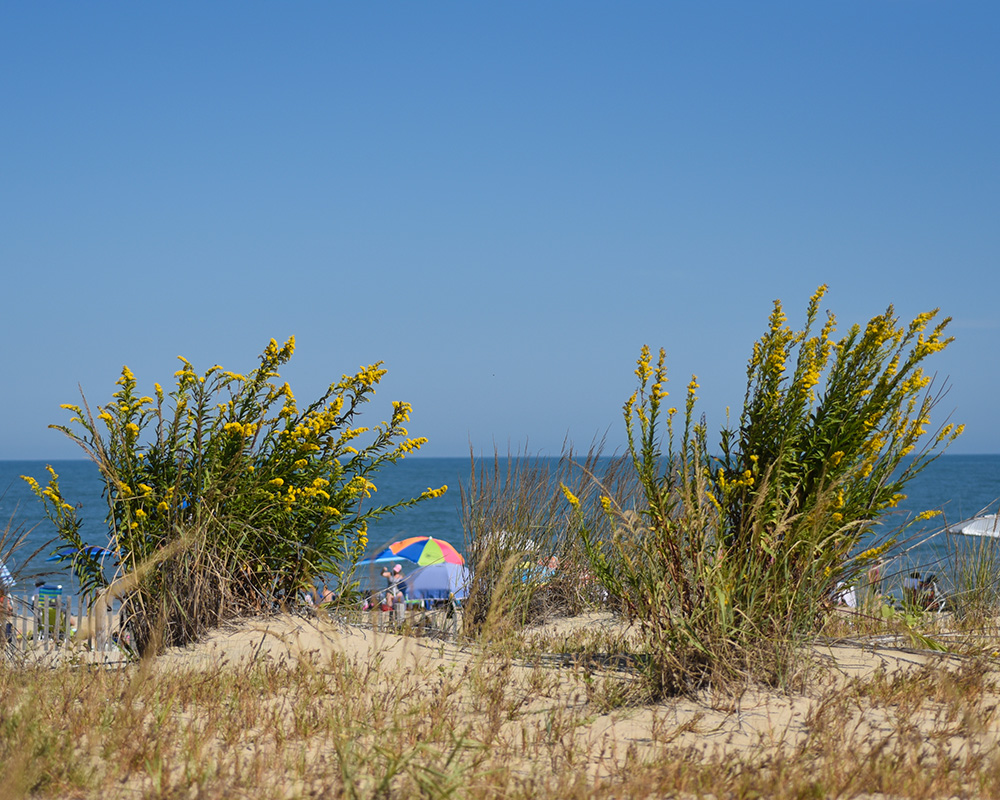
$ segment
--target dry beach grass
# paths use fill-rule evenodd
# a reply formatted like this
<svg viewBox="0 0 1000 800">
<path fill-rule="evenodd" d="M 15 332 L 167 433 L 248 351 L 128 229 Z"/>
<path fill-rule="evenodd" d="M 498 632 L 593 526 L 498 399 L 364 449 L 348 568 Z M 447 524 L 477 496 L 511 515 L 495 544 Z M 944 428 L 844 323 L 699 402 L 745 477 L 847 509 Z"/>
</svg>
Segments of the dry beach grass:
<svg viewBox="0 0 1000 800">
<path fill-rule="evenodd" d="M 119 668 L 97 668 L 67 661 L 60 666 L 5 666 L 0 672 L 0 793 L 1 797 L 664 797 L 996 797 L 1000 788 L 1000 757 L 997 744 L 998 665 L 966 638 L 953 656 L 916 648 L 889 635 L 824 640 L 796 688 L 782 693 L 753 685 L 654 702 L 644 699 L 641 679 L 626 658 L 616 657 L 628 632 L 604 612 L 549 623 L 514 638 L 472 645 L 426 637 L 379 632 L 330 619 L 288 615 L 250 621 L 216 632 L 197 645 Z"/>
</svg>

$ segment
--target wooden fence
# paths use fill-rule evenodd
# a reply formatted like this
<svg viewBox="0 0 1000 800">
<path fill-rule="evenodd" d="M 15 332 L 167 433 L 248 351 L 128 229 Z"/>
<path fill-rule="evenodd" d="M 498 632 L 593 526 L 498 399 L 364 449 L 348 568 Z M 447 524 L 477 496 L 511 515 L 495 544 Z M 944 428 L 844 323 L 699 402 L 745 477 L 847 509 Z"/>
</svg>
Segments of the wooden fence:
<svg viewBox="0 0 1000 800">
<path fill-rule="evenodd" d="M 9 594 L 5 598 L 10 601 L 3 617 L 2 632 L 9 648 L 24 653 L 40 650 L 46 652 L 62 649 L 72 644 L 94 652 L 110 652 L 119 650 L 117 616 L 114 608 L 108 618 L 113 621 L 106 630 L 94 632 L 89 622 L 91 607 L 83 598 L 70 595 L 42 596 Z"/>
</svg>

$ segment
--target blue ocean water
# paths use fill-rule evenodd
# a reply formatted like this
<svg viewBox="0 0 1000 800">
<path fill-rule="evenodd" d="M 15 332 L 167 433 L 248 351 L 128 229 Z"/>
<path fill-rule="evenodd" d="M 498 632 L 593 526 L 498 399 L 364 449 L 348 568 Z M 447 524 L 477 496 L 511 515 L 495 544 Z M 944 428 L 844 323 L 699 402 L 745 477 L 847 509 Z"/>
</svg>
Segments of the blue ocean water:
<svg viewBox="0 0 1000 800">
<path fill-rule="evenodd" d="M 898 514 L 886 522 L 891 527 L 926 509 L 942 509 L 945 516 L 912 525 L 905 535 L 913 548 L 906 554 L 907 566 L 937 568 L 949 551 L 948 536 L 934 534 L 944 526 L 976 515 L 985 510 L 996 511 L 1000 490 L 1000 455 L 943 455 L 931 464 L 908 485 L 908 499 L 901 504 Z M 394 464 L 378 474 L 376 501 L 383 505 L 447 483 L 449 491 L 442 497 L 426 501 L 381 521 L 370 528 L 370 553 L 407 536 L 428 535 L 447 540 L 461 550 L 463 545 L 459 485 L 468 483 L 471 466 L 469 458 L 414 458 Z M 10 566 L 22 574 L 22 585 L 40 572 L 51 572 L 50 578 L 72 586 L 71 576 L 44 560 L 53 547 L 45 545 L 54 535 L 54 528 L 45 518 L 41 505 L 20 476 L 26 474 L 45 484 L 49 478 L 43 461 L 0 461 L 0 532 L 8 524 L 30 530 L 24 545 L 15 553 Z M 85 540 L 96 545 L 106 542 L 104 519 L 107 510 L 101 495 L 102 483 L 95 466 L 87 460 L 53 462 L 65 499 L 79 506 L 78 513 L 84 522 L 83 532 Z M 41 554 L 25 564 L 28 554 L 41 547 Z"/>
<path fill-rule="evenodd" d="M 378 489 L 372 501 L 381 506 L 417 495 L 428 489 L 448 485 L 449 491 L 441 497 L 427 500 L 394 515 L 387 516 L 369 528 L 369 552 L 373 553 L 394 541 L 411 536 L 428 535 L 451 542 L 461 550 L 463 537 L 460 519 L 459 482 L 466 481 L 470 470 L 470 459 L 466 458 L 409 458 L 388 467 L 374 476 Z M 73 587 L 73 579 L 60 565 L 44 561 L 55 546 L 48 543 L 55 537 L 55 528 L 45 517 L 43 507 L 20 475 L 32 476 L 44 487 L 50 478 L 44 461 L 0 461 L 0 533 L 8 524 L 29 531 L 24 543 L 8 561 L 12 569 L 22 575 L 21 583 L 30 586 L 41 572 L 47 579 Z M 106 544 L 107 538 L 105 519 L 108 508 L 102 496 L 103 484 L 96 466 L 88 460 L 68 460 L 50 462 L 59 477 L 60 488 L 65 500 L 78 506 L 77 515 L 83 522 L 82 535 L 89 544 Z M 39 548 L 43 551 L 28 562 L 27 557 Z M 7 552 L 0 541 L 0 554 Z"/>
</svg>

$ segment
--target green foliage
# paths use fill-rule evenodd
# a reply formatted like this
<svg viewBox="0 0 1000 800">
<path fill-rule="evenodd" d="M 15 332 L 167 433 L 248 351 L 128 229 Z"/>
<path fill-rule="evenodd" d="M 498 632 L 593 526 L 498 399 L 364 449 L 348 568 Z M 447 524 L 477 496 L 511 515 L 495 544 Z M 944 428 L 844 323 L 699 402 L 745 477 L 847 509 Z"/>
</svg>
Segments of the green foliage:
<svg viewBox="0 0 1000 800">
<path fill-rule="evenodd" d="M 387 507 L 366 505 L 376 488 L 371 479 L 376 471 L 422 446 L 424 438 L 409 438 L 405 426 L 412 408 L 405 402 L 394 403 L 391 419 L 371 429 L 354 426 L 360 407 L 370 399 L 385 371 L 378 363 L 331 384 L 322 396 L 300 409 L 287 383 L 279 383 L 277 369 L 292 357 L 294 339 L 279 347 L 273 339 L 260 357 L 260 366 L 244 376 L 214 366 L 200 377 L 183 357 L 174 390 L 168 394 L 156 383 L 153 397 L 139 395 L 133 373 L 125 366 L 112 401 L 92 415 L 89 406 L 65 405 L 74 415 L 69 425 L 53 425 L 79 444 L 101 470 L 108 507 L 109 548 L 117 577 L 143 575 L 123 600 L 141 650 L 162 633 L 164 644 L 187 642 L 206 627 L 230 615 L 268 609 L 328 576 L 343 594 L 352 590 L 351 575 L 367 544 L 368 521 L 442 493 L 445 487 Z M 107 584 L 100 556 L 86 556 L 75 509 L 61 495 L 55 472 L 45 488 L 28 478 L 73 554 L 71 563 L 85 590 L 93 594 Z M 370 443 L 355 447 L 361 436 Z M 139 573 L 143 564 L 156 566 Z"/>
<path fill-rule="evenodd" d="M 804 330 L 791 331 L 778 302 L 749 362 L 746 396 L 738 430 L 723 429 L 718 458 L 710 455 L 705 425 L 695 420 L 696 378 L 688 385 L 682 434 L 674 441 L 675 408 L 664 411 L 667 377 L 663 350 L 654 368 L 648 347 L 638 361 L 639 388 L 624 406 L 628 444 L 644 497 L 638 513 L 602 497 L 603 512 L 614 521 L 614 534 L 601 537 L 592 525 L 581 524 L 584 544 L 595 572 L 613 596 L 619 597 L 644 634 L 654 688 L 662 692 L 683 691 L 748 674 L 775 683 L 790 679 L 797 644 L 816 629 L 840 582 L 865 566 L 865 558 L 853 558 L 881 516 L 900 502 L 905 484 L 935 457 L 935 447 L 952 441 L 962 429 L 945 425 L 917 455 L 912 455 L 924 434 L 935 399 L 920 365 L 927 356 L 944 348 L 951 341 L 942 337 L 947 320 L 925 333 L 936 312 L 919 315 L 909 326 L 900 327 L 891 307 L 862 330 L 855 325 L 838 343 L 831 339 L 836 322 L 831 314 L 819 334 L 812 333 L 825 286 L 810 301 Z M 567 497 L 583 518 L 580 502 L 567 490 Z M 661 426 L 669 444 L 663 453 Z"/>
<path fill-rule="evenodd" d="M 738 432 L 722 431 L 722 464 L 712 478 L 715 495 L 725 508 L 727 544 L 736 545 L 757 528 L 771 526 L 782 516 L 805 514 L 826 538 L 837 537 L 839 547 L 850 547 L 875 519 L 904 499 L 903 486 L 934 458 L 933 447 L 957 437 L 962 429 L 949 425 L 939 431 L 929 447 L 908 460 L 926 431 L 935 397 L 924 391 L 931 381 L 920 366 L 926 357 L 945 348 L 953 340 L 942 337 L 948 318 L 926 332 L 937 311 L 921 314 L 906 327 L 900 326 L 892 308 L 871 320 L 863 332 L 856 324 L 839 343 L 832 340 L 836 320 L 831 313 L 819 334 L 812 335 L 825 285 L 810 300 L 805 328 L 795 333 L 787 326 L 780 302 L 776 301 L 767 332 L 755 346 L 749 363 L 746 395 Z M 754 482 L 764 477 L 767 492 Z M 794 371 L 789 375 L 787 366 L 795 357 Z M 835 536 L 842 528 L 848 528 L 845 536 Z"/>
</svg>

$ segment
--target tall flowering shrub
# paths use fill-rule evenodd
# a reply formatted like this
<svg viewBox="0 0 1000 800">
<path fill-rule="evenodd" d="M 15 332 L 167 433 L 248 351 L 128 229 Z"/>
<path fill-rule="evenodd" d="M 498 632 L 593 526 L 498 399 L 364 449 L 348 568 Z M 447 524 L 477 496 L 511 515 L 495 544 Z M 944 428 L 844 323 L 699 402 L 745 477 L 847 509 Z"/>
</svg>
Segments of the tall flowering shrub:
<svg viewBox="0 0 1000 800">
<path fill-rule="evenodd" d="M 878 519 L 904 499 L 905 484 L 962 431 L 948 424 L 925 440 L 935 399 L 922 363 L 947 346 L 946 319 L 931 327 L 937 312 L 924 313 L 902 326 L 891 309 L 834 341 L 835 319 L 831 313 L 816 332 L 823 287 L 810 299 L 804 327 L 796 332 L 788 326 L 780 302 L 776 302 L 766 332 L 754 346 L 748 365 L 746 394 L 738 428 L 723 428 L 718 448 L 711 450 L 705 424 L 695 418 L 696 378 L 687 387 L 682 426 L 675 426 L 678 409 L 665 407 L 668 396 L 664 350 L 654 366 L 649 348 L 643 347 L 636 372 L 640 385 L 624 407 L 629 450 L 644 499 L 638 508 L 622 508 L 608 497 L 601 497 L 602 510 L 612 523 L 613 534 L 602 536 L 591 525 L 582 525 L 583 542 L 596 575 L 625 608 L 644 634 L 654 688 L 660 692 L 682 691 L 748 674 L 778 683 L 788 679 L 798 644 L 818 626 L 838 584 L 861 567 L 855 554 L 869 542 Z M 566 496 L 579 519 L 584 519 L 579 502 L 568 490 Z"/>
<path fill-rule="evenodd" d="M 72 565 L 85 591 L 95 594 L 108 584 L 108 560 L 116 578 L 139 575 L 123 596 L 123 612 L 141 649 L 162 640 L 165 644 L 182 644 L 228 616 L 273 608 L 321 578 L 330 581 L 343 593 L 351 591 L 353 568 L 366 549 L 368 521 L 443 493 L 446 488 L 430 489 L 415 498 L 383 506 L 372 503 L 375 472 L 419 448 L 426 439 L 409 437 L 406 426 L 412 409 L 406 402 L 393 402 L 391 419 L 370 429 L 355 424 L 361 407 L 370 399 L 385 372 L 380 362 L 333 382 L 322 396 L 302 406 L 277 371 L 293 354 L 294 338 L 279 346 L 273 339 L 260 357 L 260 366 L 243 375 L 214 366 L 200 376 L 184 358 L 171 392 L 154 383 L 152 397 L 138 393 L 136 377 L 124 366 L 111 402 L 92 411 L 87 404 L 62 406 L 74 415 L 68 425 L 53 425 L 79 444 L 99 468 L 105 484 L 108 533 L 103 552 L 82 539 L 74 507 L 63 498 L 54 470 L 46 487 L 28 478 L 58 529 L 64 546 L 59 550 Z"/>
<path fill-rule="evenodd" d="M 780 302 L 775 302 L 767 333 L 755 344 L 748 366 L 747 390 L 738 430 L 722 432 L 722 460 L 711 477 L 714 492 L 726 516 L 725 535 L 730 547 L 740 543 L 756 529 L 771 527 L 779 517 L 801 513 L 829 533 L 846 528 L 848 548 L 879 516 L 902 501 L 905 484 L 939 453 L 936 448 L 960 435 L 961 426 L 945 425 L 921 448 L 936 398 L 926 391 L 932 381 L 921 365 L 927 357 L 944 349 L 953 339 L 943 336 L 949 318 L 930 326 L 938 311 L 922 313 L 907 325 L 900 325 L 892 307 L 870 320 L 864 329 L 855 324 L 840 341 L 834 341 L 835 317 L 830 313 L 820 331 L 813 333 L 825 285 L 810 300 L 804 329 L 795 333 L 788 326 Z"/>
</svg>

